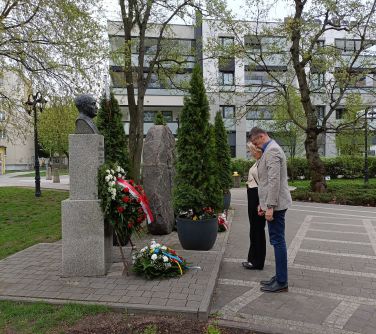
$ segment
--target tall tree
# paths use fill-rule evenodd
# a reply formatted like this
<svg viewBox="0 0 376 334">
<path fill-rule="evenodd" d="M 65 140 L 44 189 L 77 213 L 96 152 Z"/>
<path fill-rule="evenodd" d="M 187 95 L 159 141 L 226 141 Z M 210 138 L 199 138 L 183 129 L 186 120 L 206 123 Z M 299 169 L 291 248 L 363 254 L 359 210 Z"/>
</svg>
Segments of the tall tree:
<svg viewBox="0 0 376 334">
<path fill-rule="evenodd" d="M 38 131 L 39 141 L 44 151 L 49 153 L 50 157 L 56 154 L 60 156 L 66 155 L 69 159 L 68 140 L 68 135 L 75 132 L 75 122 L 78 112 L 72 100 L 65 98 L 54 98 L 49 102 L 49 106 L 38 116 Z"/>
<path fill-rule="evenodd" d="M 185 20 L 193 16 L 195 8 L 203 10 L 200 1 L 194 0 L 161 1 L 157 0 L 144 1 L 140 0 L 119 0 L 122 21 L 123 39 L 116 51 L 117 57 L 116 62 L 122 66 L 125 80 L 130 119 L 129 145 L 130 164 L 134 179 L 138 179 L 140 175 L 140 167 L 144 133 L 143 130 L 144 102 L 146 91 L 153 77 L 157 76 L 159 81 L 175 86 L 174 77 L 175 73 L 184 71 L 187 63 L 192 62 L 191 56 L 194 46 L 173 41 L 174 34 L 169 24 L 178 18 Z M 137 61 L 132 60 L 132 49 L 139 55 Z M 219 7 L 220 1 L 211 4 L 209 10 Z M 147 40 L 147 36 L 154 36 L 153 40 Z"/>
<path fill-rule="evenodd" d="M 177 211 L 184 211 L 193 210 L 195 214 L 201 213 L 204 207 L 211 206 L 215 209 L 220 208 L 222 199 L 220 190 L 218 186 L 218 175 L 215 163 L 215 144 L 213 132 L 209 125 L 209 105 L 203 81 L 202 74 L 198 65 L 196 65 L 193 71 L 192 77 L 190 85 L 189 95 L 185 97 L 184 106 L 181 115 L 180 127 L 178 133 L 177 149 L 176 172 L 174 183 L 174 206 Z"/>
<path fill-rule="evenodd" d="M 321 134 L 335 133 L 352 126 L 352 123 L 334 117 L 338 108 L 343 105 L 347 95 L 355 91 L 368 95 L 365 103 L 372 104 L 372 92 L 363 88 L 368 85 L 373 86 L 375 65 L 370 54 L 374 54 L 371 47 L 375 44 L 374 39 L 376 28 L 375 1 L 335 0 L 293 0 L 293 14 L 282 22 L 264 23 L 271 9 L 262 0 L 249 4 L 250 12 L 246 14 L 249 22 L 236 21 L 227 15 L 223 17 L 225 24 L 221 25 L 222 32 L 226 26 L 228 32 L 235 35 L 235 45 L 224 50 L 214 38 L 210 48 L 213 56 L 239 57 L 244 59 L 246 76 L 250 78 L 244 100 L 246 105 L 275 103 L 276 96 L 284 96 L 285 101 L 290 101 L 291 87 L 296 91 L 300 98 L 305 120 L 303 124 L 295 117 L 292 104 L 287 104 L 286 110 L 290 118 L 305 134 L 304 146 L 310 169 L 312 190 L 322 192 L 326 190 L 325 169 L 319 155 L 318 141 Z M 317 106 L 322 104 L 327 105 L 324 116 L 319 118 Z M 219 30 L 218 23 L 211 23 L 213 29 Z M 235 92 L 244 90 L 235 88 Z"/>
<path fill-rule="evenodd" d="M 230 149 L 227 138 L 227 134 L 222 117 L 221 113 L 217 112 L 214 125 L 215 127 L 215 131 L 216 153 L 215 162 L 218 169 L 218 175 L 220 184 L 220 188 L 223 193 L 227 193 L 232 186 L 231 169 L 231 156 Z"/>
<path fill-rule="evenodd" d="M 25 1 L 9 0 L 0 2 L 0 21 L 1 25 L 0 48 L 0 74 L 3 84 L 0 88 L 0 106 L 6 113 L 7 122 L 10 126 L 9 133 L 15 137 L 19 136 L 24 130 L 27 120 L 25 113 L 17 112 L 23 109 L 22 101 L 25 97 L 16 96 L 6 87 L 16 84 L 24 91 L 39 90 L 50 93 L 50 95 L 65 95 L 69 92 L 98 90 L 98 72 L 99 63 L 105 56 L 102 29 L 99 23 L 98 6 L 99 1 L 91 0 L 31 0 Z"/>
<path fill-rule="evenodd" d="M 100 102 L 100 109 L 98 113 L 96 121 L 99 132 L 105 137 L 105 159 L 107 163 L 117 163 L 126 170 L 128 170 L 129 159 L 127 145 L 128 143 L 124 129 L 122 119 L 122 114 L 120 110 L 118 102 L 114 96 L 114 95 L 111 91 L 109 99 L 105 96 L 103 96 Z"/>
</svg>

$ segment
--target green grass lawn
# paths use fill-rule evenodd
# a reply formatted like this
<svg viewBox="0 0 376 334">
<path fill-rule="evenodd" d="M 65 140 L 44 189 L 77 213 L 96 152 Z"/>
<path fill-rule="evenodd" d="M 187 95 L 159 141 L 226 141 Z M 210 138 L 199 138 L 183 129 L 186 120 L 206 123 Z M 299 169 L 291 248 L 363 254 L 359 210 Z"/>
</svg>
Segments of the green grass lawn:
<svg viewBox="0 0 376 334">
<path fill-rule="evenodd" d="M 69 304 L 60 306 L 43 303 L 21 303 L 6 301 L 0 301 L 0 333 L 40 334 L 44 333 L 48 333 L 55 328 L 73 324 L 84 316 L 93 315 L 100 313 L 106 312 L 109 310 L 105 306 L 93 305 L 87 305 Z"/>
<path fill-rule="evenodd" d="M 37 243 L 44 242 L 52 242 L 61 239 L 61 201 L 69 197 L 68 191 L 42 190 L 42 197 L 38 198 L 34 197 L 34 189 L 10 187 L 0 187 L 0 259 Z"/>
<path fill-rule="evenodd" d="M 335 188 L 342 187 L 349 187 L 358 189 L 365 188 L 363 179 L 332 179 L 328 181 L 327 180 L 327 184 L 329 188 L 329 189 L 333 187 Z M 310 180 L 297 180 L 293 181 L 289 181 L 289 186 L 294 186 L 298 188 L 307 189 L 309 188 Z M 372 178 L 370 179 L 369 180 L 369 187 L 372 187 L 370 188 L 376 187 L 376 178 Z"/>
</svg>

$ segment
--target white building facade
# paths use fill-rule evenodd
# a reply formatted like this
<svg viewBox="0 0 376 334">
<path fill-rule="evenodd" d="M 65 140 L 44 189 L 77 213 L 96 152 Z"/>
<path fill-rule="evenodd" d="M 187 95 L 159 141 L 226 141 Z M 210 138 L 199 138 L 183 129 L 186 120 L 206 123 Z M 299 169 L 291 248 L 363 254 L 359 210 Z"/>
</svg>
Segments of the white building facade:
<svg viewBox="0 0 376 334">
<path fill-rule="evenodd" d="M 270 104 L 273 96 L 273 81 L 263 67 L 255 65 L 248 59 L 244 57 L 231 57 L 221 61 L 221 52 L 213 53 L 213 44 L 228 46 L 240 43 L 250 48 L 251 52 L 257 52 L 260 47 L 260 39 L 256 40 L 253 35 L 245 30 L 240 34 L 234 34 L 232 30 L 227 28 L 222 22 L 203 19 L 201 26 L 171 25 L 174 40 L 178 43 L 188 43 L 196 52 L 191 54 L 192 62 L 188 64 L 182 79 L 189 80 L 189 76 L 196 57 L 202 66 L 205 83 L 210 104 L 211 120 L 214 120 L 215 115 L 219 110 L 222 114 L 228 133 L 228 140 L 233 157 L 243 158 L 247 157 L 246 143 L 248 131 L 254 126 L 260 126 L 270 130 L 269 126 L 273 121 L 273 109 Z M 145 100 L 144 134 L 153 124 L 156 111 L 162 111 L 171 130 L 175 134 L 178 126 L 179 114 L 182 108 L 185 91 L 163 87 L 156 77 L 148 87 Z M 127 98 L 124 80 L 121 76 L 121 65 L 111 62 L 110 67 L 112 89 L 123 111 L 123 119 L 126 133 L 129 131 L 129 115 L 127 111 Z M 345 58 L 347 49 L 352 50 L 356 49 L 358 41 L 354 38 L 350 38 L 344 31 L 336 31 L 332 30 L 325 33 L 317 45 L 332 45 L 342 50 Z M 318 89 L 317 93 L 313 95 L 313 102 L 317 110 L 319 119 L 324 117 L 329 109 L 329 105 L 325 94 L 319 93 L 324 81 L 330 79 L 331 74 L 311 71 Z M 363 102 L 370 106 L 376 105 L 373 92 L 376 87 L 374 73 L 358 80 L 349 93 L 356 92 L 361 93 Z M 319 151 L 322 156 L 336 156 L 338 152 L 335 143 L 335 134 L 326 133 L 319 137 Z M 282 77 L 287 71 L 286 60 L 282 54 L 269 54 L 264 65 L 273 69 L 274 73 L 280 72 Z M 114 22 L 109 22 L 109 35 L 112 48 L 116 46 L 117 38 L 121 38 L 122 31 L 120 23 Z M 275 36 L 262 38 L 262 43 L 269 44 L 273 47 L 279 42 L 288 54 L 289 45 L 287 41 Z M 345 98 L 342 104 L 338 105 L 335 112 L 330 117 L 328 121 L 334 124 L 343 117 L 345 110 Z M 302 140 L 298 144 L 301 149 L 296 155 L 304 155 L 304 144 Z M 154 36 L 150 36 L 147 42 L 152 53 Z M 254 98 L 258 93 L 261 97 L 261 86 L 263 95 L 268 98 Z M 297 86 L 296 79 L 290 78 L 293 85 Z M 271 22 L 263 24 L 272 26 L 277 24 Z M 133 53 L 132 58 L 137 59 L 137 54 Z M 257 23 L 247 22 L 250 26 Z"/>
</svg>

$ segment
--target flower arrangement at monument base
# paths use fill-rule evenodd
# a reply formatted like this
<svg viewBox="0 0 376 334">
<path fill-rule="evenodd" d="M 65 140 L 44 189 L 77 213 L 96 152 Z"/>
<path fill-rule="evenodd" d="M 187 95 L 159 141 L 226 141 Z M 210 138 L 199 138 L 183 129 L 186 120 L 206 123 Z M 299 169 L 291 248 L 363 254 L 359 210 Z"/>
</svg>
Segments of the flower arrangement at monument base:
<svg viewBox="0 0 376 334">
<path fill-rule="evenodd" d="M 137 274 L 149 279 L 174 277 L 183 275 L 186 271 L 188 269 L 186 260 L 177 254 L 176 251 L 153 240 L 152 240 L 150 244 L 144 247 L 139 251 L 135 252 L 132 257 L 133 267 L 133 271 Z"/>
<path fill-rule="evenodd" d="M 126 180 L 126 174 L 123 168 L 117 165 L 105 165 L 100 168 L 98 181 L 99 189 L 99 193 L 105 218 L 110 222 L 114 229 L 117 237 L 122 241 L 128 239 L 134 232 L 138 232 L 142 227 L 142 223 L 146 220 L 151 223 L 153 219 L 146 196 L 142 187 L 131 180 Z"/>
<path fill-rule="evenodd" d="M 222 214 L 218 216 L 218 232 L 223 232 L 228 230 L 228 223 L 225 212 L 224 214 L 223 212 Z"/>
</svg>

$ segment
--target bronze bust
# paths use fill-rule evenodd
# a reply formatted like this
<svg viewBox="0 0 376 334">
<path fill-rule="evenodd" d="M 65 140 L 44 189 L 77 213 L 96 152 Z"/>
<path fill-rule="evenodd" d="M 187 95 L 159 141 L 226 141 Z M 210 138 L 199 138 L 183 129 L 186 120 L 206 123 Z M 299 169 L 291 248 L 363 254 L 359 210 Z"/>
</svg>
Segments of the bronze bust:
<svg viewBox="0 0 376 334">
<path fill-rule="evenodd" d="M 92 120 L 97 114 L 97 108 L 96 99 L 92 96 L 88 94 L 84 94 L 75 98 L 74 102 L 79 112 L 79 116 L 76 120 L 76 127 L 75 134 L 100 134 L 96 126 Z"/>
</svg>

